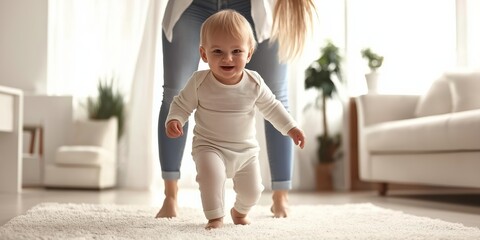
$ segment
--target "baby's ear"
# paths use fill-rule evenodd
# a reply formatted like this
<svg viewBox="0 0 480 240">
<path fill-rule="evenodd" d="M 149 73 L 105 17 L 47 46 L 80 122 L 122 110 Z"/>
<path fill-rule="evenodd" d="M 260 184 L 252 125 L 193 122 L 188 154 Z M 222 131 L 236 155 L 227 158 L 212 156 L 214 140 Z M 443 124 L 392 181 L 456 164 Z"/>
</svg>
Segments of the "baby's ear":
<svg viewBox="0 0 480 240">
<path fill-rule="evenodd" d="M 251 56 L 252 57 L 254 52 L 254 48 L 252 46 L 248 52 L 247 59 L 247 63 L 251 60 Z"/>
<path fill-rule="evenodd" d="M 209 63 L 208 62 L 206 51 L 203 47 L 204 46 L 200 46 L 199 50 L 200 54 L 200 55 L 202 59 L 205 63 Z"/>
</svg>

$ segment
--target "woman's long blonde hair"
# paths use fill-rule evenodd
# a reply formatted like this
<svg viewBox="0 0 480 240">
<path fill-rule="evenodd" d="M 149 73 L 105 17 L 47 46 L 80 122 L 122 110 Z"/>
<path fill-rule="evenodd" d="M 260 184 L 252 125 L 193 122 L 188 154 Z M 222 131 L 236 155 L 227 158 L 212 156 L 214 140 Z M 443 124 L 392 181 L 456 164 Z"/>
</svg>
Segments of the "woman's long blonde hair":
<svg viewBox="0 0 480 240">
<path fill-rule="evenodd" d="M 272 35 L 270 40 L 274 41 L 278 40 L 279 46 L 279 60 L 282 62 L 287 62 L 297 58 L 302 53 L 308 32 L 312 30 L 313 18 L 316 13 L 316 8 L 313 0 L 277 0 L 274 7 L 273 18 Z"/>
</svg>

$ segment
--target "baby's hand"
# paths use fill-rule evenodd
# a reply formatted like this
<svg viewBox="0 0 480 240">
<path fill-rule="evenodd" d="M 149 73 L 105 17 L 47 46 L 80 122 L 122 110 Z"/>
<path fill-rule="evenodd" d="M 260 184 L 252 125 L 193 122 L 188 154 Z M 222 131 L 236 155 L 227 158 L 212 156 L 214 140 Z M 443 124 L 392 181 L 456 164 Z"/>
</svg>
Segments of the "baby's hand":
<svg viewBox="0 0 480 240">
<path fill-rule="evenodd" d="M 297 145 L 302 149 L 304 148 L 305 142 L 305 136 L 304 132 L 300 129 L 296 127 L 294 127 L 287 133 L 292 139 L 296 145 Z"/>
<path fill-rule="evenodd" d="M 175 138 L 179 137 L 183 135 L 183 129 L 180 122 L 177 120 L 172 120 L 168 122 L 166 128 L 166 135 L 171 138 Z"/>
</svg>

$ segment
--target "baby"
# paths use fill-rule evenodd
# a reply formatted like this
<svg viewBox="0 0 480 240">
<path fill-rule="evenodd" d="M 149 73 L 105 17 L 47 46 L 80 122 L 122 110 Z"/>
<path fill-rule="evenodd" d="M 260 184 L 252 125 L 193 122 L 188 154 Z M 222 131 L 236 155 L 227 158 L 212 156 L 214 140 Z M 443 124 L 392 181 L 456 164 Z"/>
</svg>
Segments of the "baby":
<svg viewBox="0 0 480 240">
<path fill-rule="evenodd" d="M 224 186 L 227 178 L 233 178 L 236 200 L 230 212 L 234 224 L 246 225 L 250 223 L 247 215 L 251 208 L 256 205 L 264 188 L 261 181 L 258 157 L 259 153 L 259 145 L 255 135 L 255 112 L 256 107 L 271 124 L 283 134 L 291 137 L 296 145 L 303 149 L 305 142 L 305 136 L 291 116 L 266 85 L 260 75 L 256 72 L 244 68 L 253 55 L 256 44 L 252 29 L 247 20 L 240 14 L 232 10 L 222 10 L 208 18 L 202 25 L 200 36 L 200 53 L 202 60 L 208 64 L 210 69 L 196 72 L 192 75 L 184 89 L 173 100 L 166 122 L 166 132 L 168 137 L 175 138 L 183 135 L 183 126 L 195 109 L 195 122 L 192 155 L 196 165 L 197 175 L 204 213 L 208 221 L 206 229 L 223 227 L 224 207 Z"/>
</svg>

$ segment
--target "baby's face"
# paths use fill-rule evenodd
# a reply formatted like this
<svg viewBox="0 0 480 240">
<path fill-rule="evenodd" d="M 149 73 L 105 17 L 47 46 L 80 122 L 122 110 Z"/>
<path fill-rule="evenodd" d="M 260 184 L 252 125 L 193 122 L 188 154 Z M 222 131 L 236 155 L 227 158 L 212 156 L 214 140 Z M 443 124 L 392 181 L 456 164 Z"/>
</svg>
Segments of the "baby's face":
<svg viewBox="0 0 480 240">
<path fill-rule="evenodd" d="M 250 60 L 253 50 L 246 40 L 238 39 L 235 38 L 229 34 L 217 32 L 208 37 L 206 43 L 200 47 L 200 53 L 202 58 L 209 66 L 217 80 L 224 84 L 229 85 L 235 84 L 241 80 L 245 66 Z"/>
</svg>

